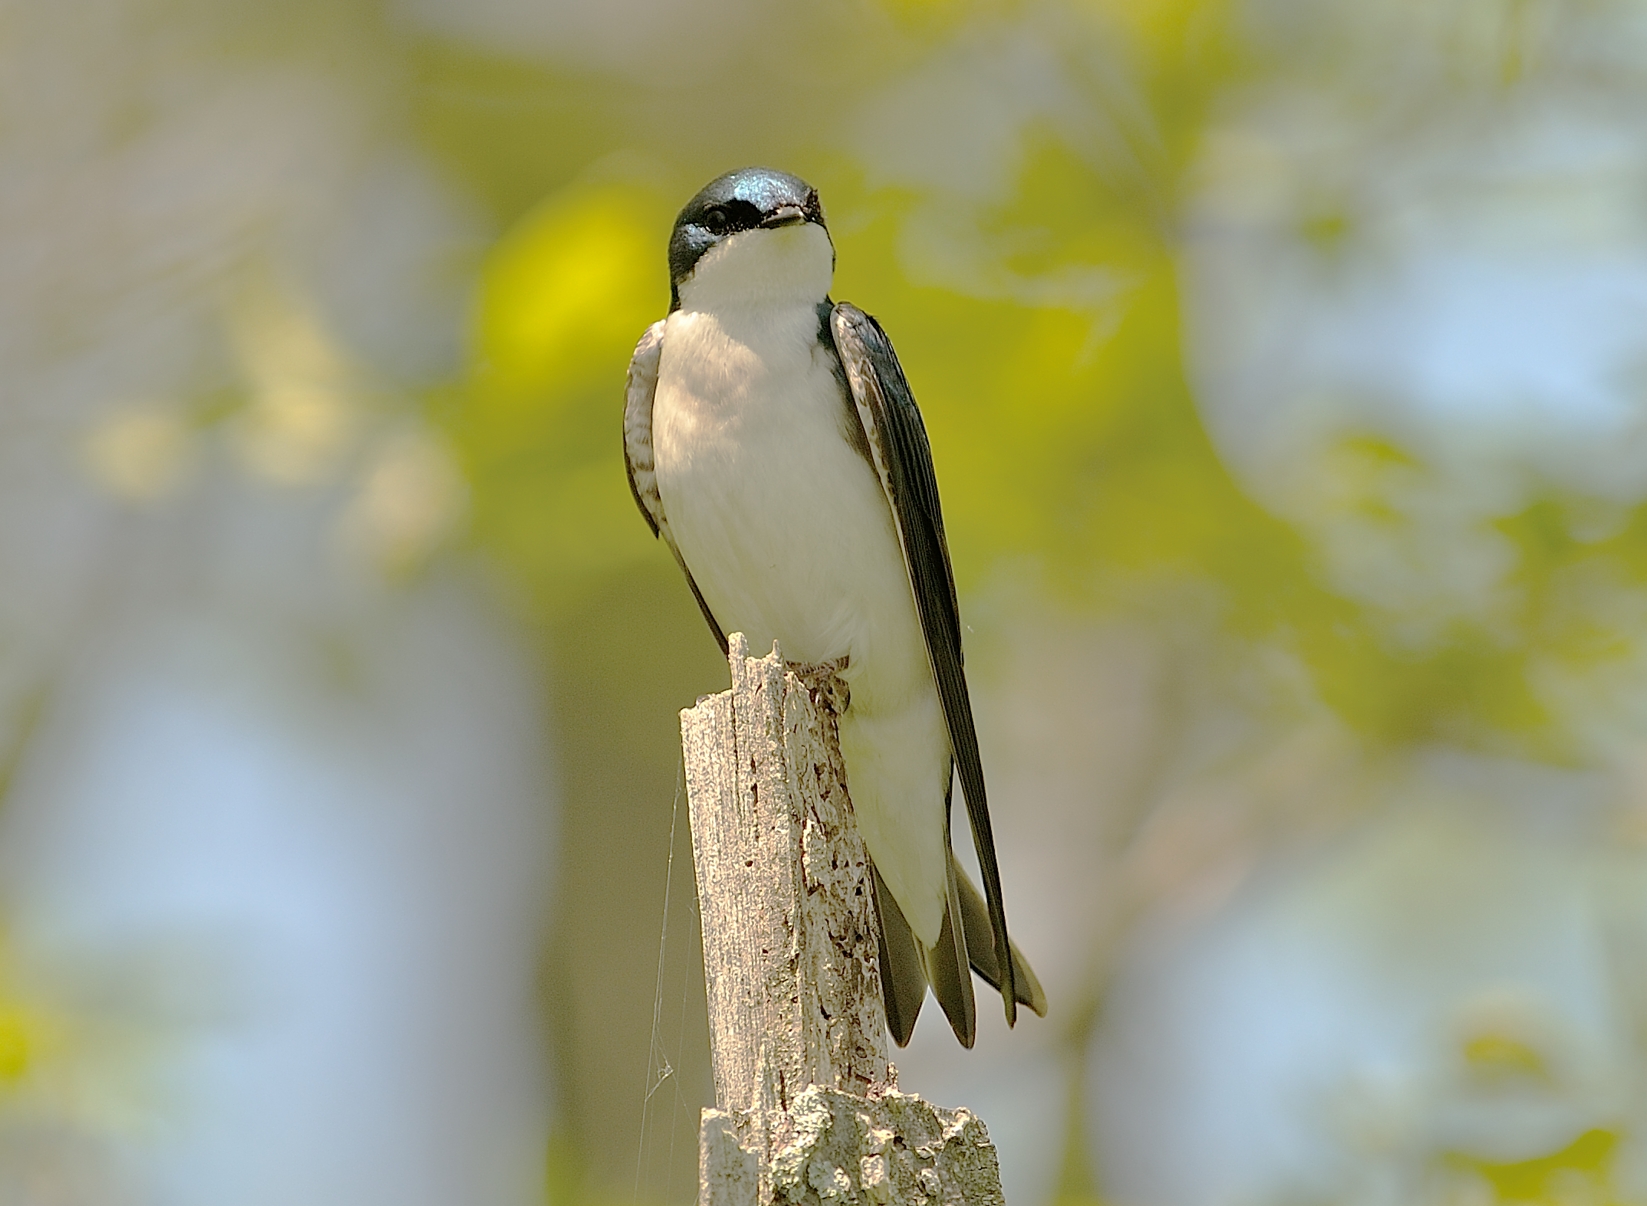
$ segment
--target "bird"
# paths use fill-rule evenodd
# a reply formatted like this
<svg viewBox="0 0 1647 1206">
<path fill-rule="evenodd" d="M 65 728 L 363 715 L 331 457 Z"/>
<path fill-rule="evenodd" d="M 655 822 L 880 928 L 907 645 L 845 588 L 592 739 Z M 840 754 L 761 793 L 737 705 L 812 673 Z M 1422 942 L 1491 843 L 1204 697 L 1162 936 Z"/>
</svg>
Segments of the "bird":
<svg viewBox="0 0 1647 1206">
<path fill-rule="evenodd" d="M 975 1043 L 976 1007 L 969 967 L 1001 994 L 1009 1026 L 1020 1003 L 1045 1016 L 1046 998 L 1028 962 L 1009 939 L 977 737 L 964 671 L 959 609 L 926 429 L 893 346 L 873 316 L 830 298 L 836 254 L 816 189 L 785 171 L 751 166 L 709 181 L 680 211 L 668 243 L 670 310 L 641 336 L 628 369 L 623 441 L 630 488 L 652 532 L 669 547 L 724 654 L 730 632 L 743 632 L 753 648 L 777 642 L 791 664 L 834 667 L 846 689 L 837 725 L 849 796 L 871 865 L 888 1031 L 900 1047 L 908 1044 L 929 986 L 963 1047 Z M 984 885 L 982 894 L 955 860 L 951 840 L 951 791 L 958 774 Z"/>
</svg>

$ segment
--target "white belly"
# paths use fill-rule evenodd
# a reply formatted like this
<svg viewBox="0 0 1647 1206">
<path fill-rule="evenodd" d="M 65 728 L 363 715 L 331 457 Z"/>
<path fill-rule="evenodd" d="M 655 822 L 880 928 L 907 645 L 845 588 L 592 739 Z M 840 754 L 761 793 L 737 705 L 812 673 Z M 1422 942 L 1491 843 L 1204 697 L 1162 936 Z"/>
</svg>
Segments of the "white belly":
<svg viewBox="0 0 1647 1206">
<path fill-rule="evenodd" d="M 788 660 L 810 664 L 850 655 L 852 672 L 887 659 L 908 662 L 912 646 L 920 663 L 895 668 L 905 675 L 925 667 L 920 631 L 888 504 L 872 467 L 847 441 L 842 425 L 847 403 L 825 352 L 813 353 L 816 313 L 798 309 L 795 314 L 758 315 L 734 333 L 715 315 L 676 312 L 666 330 L 653 413 L 653 441 L 658 487 L 674 538 L 715 616 L 727 631 L 743 631 L 755 649 L 778 639 Z"/>
<path fill-rule="evenodd" d="M 872 466 L 848 441 L 842 422 L 850 413 L 830 355 L 816 345 L 817 313 L 810 306 L 722 315 L 679 310 L 669 318 L 661 354 L 651 429 L 658 488 L 675 542 L 713 614 L 726 632 L 742 631 L 756 651 L 776 640 L 790 662 L 815 663 L 846 657 L 851 704 L 840 726 L 850 788 L 867 846 L 915 932 L 930 945 L 941 925 L 947 867 L 943 808 L 951 771 L 947 735 L 889 505 Z"/>
</svg>

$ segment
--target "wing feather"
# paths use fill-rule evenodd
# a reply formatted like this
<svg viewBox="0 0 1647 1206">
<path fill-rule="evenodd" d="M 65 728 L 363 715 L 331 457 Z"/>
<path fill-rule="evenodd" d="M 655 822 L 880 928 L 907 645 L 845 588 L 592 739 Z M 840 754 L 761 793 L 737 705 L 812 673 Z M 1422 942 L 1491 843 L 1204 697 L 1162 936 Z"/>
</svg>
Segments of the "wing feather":
<svg viewBox="0 0 1647 1206">
<path fill-rule="evenodd" d="M 964 672 L 959 609 L 928 440 L 917 405 L 889 339 L 872 316 L 843 302 L 834 307 L 830 327 L 872 458 L 894 515 L 964 795 L 982 876 L 997 970 L 1008 1023 L 1015 1023 L 1018 995 L 978 745 Z"/>
<path fill-rule="evenodd" d="M 660 320 L 649 327 L 638 343 L 629 365 L 625 389 L 624 444 L 627 475 L 633 497 L 655 536 L 663 539 L 685 575 L 690 589 L 704 617 L 715 636 L 724 655 L 728 650 L 727 637 L 692 576 L 672 536 L 657 483 L 652 438 L 652 414 L 667 319 Z"/>
<path fill-rule="evenodd" d="M 638 342 L 628 368 L 625 393 L 624 442 L 627 476 L 632 495 L 654 535 L 658 537 L 668 524 L 657 487 L 652 444 L 652 414 L 666 321 L 660 320 L 649 327 Z"/>
</svg>

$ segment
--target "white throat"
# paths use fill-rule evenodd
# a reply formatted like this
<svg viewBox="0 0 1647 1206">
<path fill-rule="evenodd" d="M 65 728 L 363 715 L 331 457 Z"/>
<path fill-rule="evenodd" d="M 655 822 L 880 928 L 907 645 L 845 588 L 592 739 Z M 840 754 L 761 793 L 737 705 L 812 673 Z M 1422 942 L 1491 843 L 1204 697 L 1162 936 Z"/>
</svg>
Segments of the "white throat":
<svg viewBox="0 0 1647 1206">
<path fill-rule="evenodd" d="M 791 226 L 743 231 L 727 238 L 705 253 L 679 289 L 682 310 L 720 313 L 737 310 L 817 304 L 827 296 L 833 276 L 833 246 L 823 226 L 810 222 Z"/>
</svg>

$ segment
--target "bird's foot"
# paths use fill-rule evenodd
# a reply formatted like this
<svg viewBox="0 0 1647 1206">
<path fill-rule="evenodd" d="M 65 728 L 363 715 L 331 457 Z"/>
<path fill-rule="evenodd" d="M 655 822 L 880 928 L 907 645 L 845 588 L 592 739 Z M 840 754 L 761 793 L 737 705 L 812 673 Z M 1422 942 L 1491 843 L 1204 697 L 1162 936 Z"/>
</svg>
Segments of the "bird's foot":
<svg viewBox="0 0 1647 1206">
<path fill-rule="evenodd" d="M 846 655 L 838 659 L 812 664 L 791 664 L 789 668 L 807 689 L 814 703 L 825 707 L 835 716 L 841 716 L 850 704 L 850 691 L 847 683 L 839 676 L 847 667 L 849 659 Z"/>
</svg>

